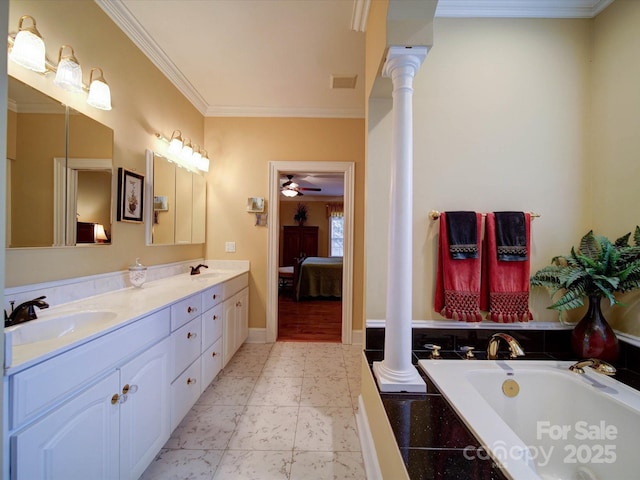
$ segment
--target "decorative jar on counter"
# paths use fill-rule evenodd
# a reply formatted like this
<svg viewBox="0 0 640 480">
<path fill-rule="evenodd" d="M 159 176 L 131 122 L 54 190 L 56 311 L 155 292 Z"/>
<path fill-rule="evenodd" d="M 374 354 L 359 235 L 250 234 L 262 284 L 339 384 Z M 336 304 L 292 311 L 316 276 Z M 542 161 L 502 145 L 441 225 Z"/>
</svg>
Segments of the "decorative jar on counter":
<svg viewBox="0 0 640 480">
<path fill-rule="evenodd" d="M 136 260 L 136 264 L 129 266 L 129 276 L 131 284 L 135 287 L 140 288 L 146 282 L 147 267 L 141 264 L 138 257 Z"/>
</svg>

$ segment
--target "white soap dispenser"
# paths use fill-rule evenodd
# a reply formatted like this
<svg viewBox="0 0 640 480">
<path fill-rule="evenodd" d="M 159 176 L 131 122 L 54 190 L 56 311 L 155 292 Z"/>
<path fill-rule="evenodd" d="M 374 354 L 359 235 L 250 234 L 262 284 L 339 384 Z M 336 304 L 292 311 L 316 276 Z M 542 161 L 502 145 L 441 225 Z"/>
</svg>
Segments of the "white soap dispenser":
<svg viewBox="0 0 640 480">
<path fill-rule="evenodd" d="M 138 257 L 134 265 L 129 266 L 129 276 L 131 284 L 136 288 L 140 288 L 146 282 L 147 267 L 141 264 Z"/>
</svg>

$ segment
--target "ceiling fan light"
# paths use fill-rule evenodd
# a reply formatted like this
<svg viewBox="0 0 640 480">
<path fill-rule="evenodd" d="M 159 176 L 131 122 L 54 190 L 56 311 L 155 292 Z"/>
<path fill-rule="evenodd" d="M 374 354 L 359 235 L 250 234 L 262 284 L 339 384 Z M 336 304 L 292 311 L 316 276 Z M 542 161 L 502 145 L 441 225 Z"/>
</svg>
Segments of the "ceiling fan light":
<svg viewBox="0 0 640 480">
<path fill-rule="evenodd" d="M 53 83 L 65 90 L 74 93 L 81 92 L 83 87 L 82 82 L 82 71 L 78 61 L 75 56 L 73 48 L 67 45 L 63 45 L 60 49 L 59 53 L 57 70 L 56 75 Z M 63 56 L 63 51 L 66 46 L 71 50 L 71 53 Z"/>
<path fill-rule="evenodd" d="M 282 194 L 287 197 L 293 197 L 298 196 L 299 192 L 298 192 L 295 190 L 285 188 L 285 189 L 282 190 Z"/>
<path fill-rule="evenodd" d="M 36 22 L 34 18 L 28 15 L 24 15 L 20 19 L 17 33 L 9 57 L 12 61 L 24 67 L 37 72 L 43 73 L 47 70 L 45 64 L 46 58 L 46 53 L 44 41 L 36 27 Z M 32 22 L 32 26 L 28 27 L 23 27 L 23 21 L 29 18 Z"/>
</svg>

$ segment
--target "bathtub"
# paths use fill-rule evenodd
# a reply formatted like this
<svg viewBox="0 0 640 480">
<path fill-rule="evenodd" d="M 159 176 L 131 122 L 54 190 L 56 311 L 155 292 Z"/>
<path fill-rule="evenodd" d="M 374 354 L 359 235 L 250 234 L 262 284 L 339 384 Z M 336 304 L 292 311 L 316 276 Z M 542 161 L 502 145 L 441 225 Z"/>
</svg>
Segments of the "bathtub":
<svg viewBox="0 0 640 480">
<path fill-rule="evenodd" d="M 481 458 L 493 458 L 508 478 L 516 480 L 540 479 L 547 480 L 628 480 L 640 478 L 640 392 L 587 367 L 582 375 L 567 370 L 573 362 L 542 361 L 438 360 L 421 360 L 418 365 L 431 379 L 480 442 L 481 448 L 470 446 L 464 449 L 464 457 L 471 461 Z"/>
</svg>

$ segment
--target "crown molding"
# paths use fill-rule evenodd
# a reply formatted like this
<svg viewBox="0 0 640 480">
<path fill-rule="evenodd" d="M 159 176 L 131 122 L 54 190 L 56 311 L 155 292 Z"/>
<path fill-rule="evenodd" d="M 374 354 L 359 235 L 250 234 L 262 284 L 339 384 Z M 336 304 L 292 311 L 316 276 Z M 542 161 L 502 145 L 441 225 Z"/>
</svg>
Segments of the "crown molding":
<svg viewBox="0 0 640 480">
<path fill-rule="evenodd" d="M 319 108 L 295 108 L 236 106 L 211 106 L 205 111 L 205 116 L 210 117 L 273 117 L 316 118 L 364 118 L 365 115 L 364 108 L 346 109 L 337 108 L 333 109 Z"/>
<path fill-rule="evenodd" d="M 351 30 L 358 32 L 365 32 L 368 16 L 370 9 L 371 4 L 371 0 L 354 0 L 353 13 L 352 11 Z"/>
<path fill-rule="evenodd" d="M 436 11 L 436 17 L 461 17 L 522 18 L 591 18 L 596 16 L 615 0 L 491 0 L 439 0 Z"/>
<path fill-rule="evenodd" d="M 100 7 L 114 22 L 153 63 L 195 107 L 199 111 L 204 115 L 208 106 L 205 100 L 159 46 L 130 12 L 121 0 L 94 0 Z"/>
</svg>

